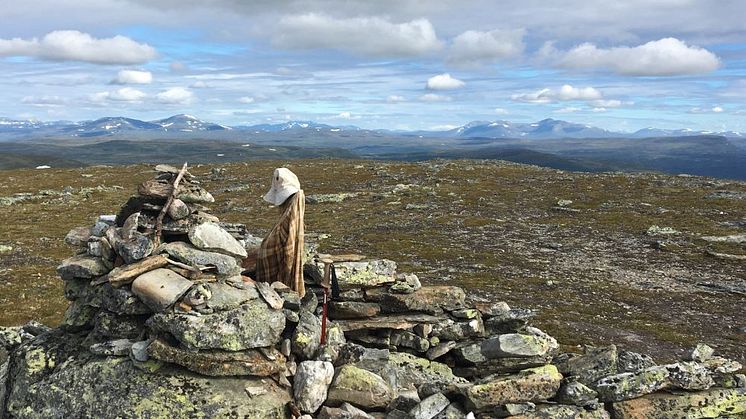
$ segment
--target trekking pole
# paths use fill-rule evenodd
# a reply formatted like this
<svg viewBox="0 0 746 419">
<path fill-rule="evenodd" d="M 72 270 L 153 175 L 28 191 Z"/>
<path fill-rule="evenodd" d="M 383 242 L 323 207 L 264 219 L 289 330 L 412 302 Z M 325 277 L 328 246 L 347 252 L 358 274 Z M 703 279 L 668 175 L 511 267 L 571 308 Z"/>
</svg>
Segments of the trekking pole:
<svg viewBox="0 0 746 419">
<path fill-rule="evenodd" d="M 332 261 L 328 259 L 322 259 L 321 262 L 324 263 L 324 276 L 322 282 L 322 286 L 324 291 L 323 300 L 321 333 L 321 337 L 320 342 L 323 346 L 326 342 L 326 332 L 328 312 L 329 289 L 330 285 L 332 272 L 333 268 Z"/>
</svg>

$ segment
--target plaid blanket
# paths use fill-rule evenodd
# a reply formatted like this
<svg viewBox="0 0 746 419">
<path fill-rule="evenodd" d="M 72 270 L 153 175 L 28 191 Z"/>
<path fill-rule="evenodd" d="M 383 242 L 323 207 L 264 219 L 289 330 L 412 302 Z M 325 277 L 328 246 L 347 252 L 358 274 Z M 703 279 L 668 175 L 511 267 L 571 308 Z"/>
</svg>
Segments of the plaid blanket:
<svg viewBox="0 0 746 419">
<path fill-rule="evenodd" d="M 262 242 L 257 255 L 256 266 L 256 277 L 258 281 L 269 282 L 280 281 L 298 293 L 302 297 L 306 294 L 303 280 L 304 229 L 305 197 L 302 190 L 290 197 L 282 206 L 283 212 L 280 220 Z"/>
</svg>

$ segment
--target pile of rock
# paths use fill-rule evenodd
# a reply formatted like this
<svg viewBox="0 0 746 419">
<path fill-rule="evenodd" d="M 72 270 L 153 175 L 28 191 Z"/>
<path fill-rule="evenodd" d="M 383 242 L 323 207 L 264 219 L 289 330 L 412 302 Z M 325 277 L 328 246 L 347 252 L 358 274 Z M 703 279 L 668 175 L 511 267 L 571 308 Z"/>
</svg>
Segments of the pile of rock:
<svg viewBox="0 0 746 419">
<path fill-rule="evenodd" d="M 101 216 L 93 226 L 71 230 L 65 240 L 79 251 L 58 267 L 71 303 L 60 328 L 49 329 L 37 324 L 0 330 L 0 409 L 9 417 L 221 417 L 412 418 L 416 419 L 482 417 L 557 418 L 616 418 L 714 417 L 746 411 L 746 379 L 739 363 L 715 356 L 711 348 L 700 344 L 687 361 L 657 366 L 650 357 L 609 347 L 590 348 L 583 354 L 560 353 L 557 340 L 529 324 L 532 311 L 511 308 L 505 303 L 469 303 L 463 289 L 451 286 L 422 286 L 416 275 L 398 273 L 395 261 L 336 256 L 335 266 L 341 292 L 328 306 L 325 342 L 322 346 L 322 275 L 330 255 L 308 256 L 304 271 L 308 290 L 304 299 L 281 283 L 257 283 L 241 274 L 240 262 L 258 242 L 243 226 L 222 223 L 204 207 L 213 199 L 189 173 L 183 179 L 159 231 L 157 219 L 173 190 L 168 189 L 179 170 L 158 165 L 156 178 L 143 184 L 116 216 Z"/>
</svg>

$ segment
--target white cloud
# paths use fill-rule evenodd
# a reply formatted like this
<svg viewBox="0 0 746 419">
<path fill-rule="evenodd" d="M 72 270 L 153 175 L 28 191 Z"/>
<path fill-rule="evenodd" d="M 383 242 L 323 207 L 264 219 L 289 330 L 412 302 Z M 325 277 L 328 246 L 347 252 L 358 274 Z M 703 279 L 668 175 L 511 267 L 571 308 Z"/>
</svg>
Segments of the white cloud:
<svg viewBox="0 0 746 419">
<path fill-rule="evenodd" d="M 180 87 L 175 87 L 161 92 L 156 95 L 156 99 L 159 103 L 168 104 L 186 105 L 191 103 L 194 98 L 194 94 L 186 88 Z"/>
<path fill-rule="evenodd" d="M 210 85 L 204 81 L 200 80 L 197 80 L 188 87 L 193 88 L 208 88 L 212 86 Z"/>
<path fill-rule="evenodd" d="M 64 30 L 50 32 L 40 39 L 36 38 L 28 39 L 15 38 L 11 39 L 0 39 L 0 56 L 22 56 L 33 57 L 50 60 L 60 60 L 81 61 L 99 64 L 140 64 L 156 58 L 157 54 L 154 48 L 146 44 L 138 43 L 129 38 L 120 35 L 110 38 L 97 39 L 86 33 L 72 30 Z"/>
<path fill-rule="evenodd" d="M 153 79 L 152 75 L 149 71 L 131 70 L 120 70 L 117 76 L 112 82 L 116 84 L 148 84 L 152 83 Z"/>
<path fill-rule="evenodd" d="M 442 48 L 442 42 L 438 39 L 432 24 L 426 19 L 418 19 L 403 23 L 395 23 L 379 17 L 362 17 L 337 19 L 324 14 L 308 13 L 307 14 L 287 16 L 282 18 L 277 26 L 277 31 L 272 40 L 275 46 L 291 49 L 304 49 L 325 48 L 345 50 L 356 54 L 378 56 L 415 56 L 427 54 Z"/>
<path fill-rule="evenodd" d="M 352 116 L 351 112 L 346 111 L 339 113 L 337 116 L 337 118 L 344 119 L 351 119 L 352 117 Z"/>
<path fill-rule="evenodd" d="M 509 114 L 508 110 L 507 110 L 503 108 L 495 108 L 494 110 L 495 114 L 500 115 L 505 115 Z"/>
<path fill-rule="evenodd" d="M 51 96 L 45 95 L 40 97 L 34 96 L 26 96 L 21 99 L 21 103 L 42 107 L 56 107 L 60 106 L 66 102 L 62 97 L 56 96 Z"/>
<path fill-rule="evenodd" d="M 690 113 L 696 114 L 711 113 L 721 113 L 725 111 L 724 107 L 719 106 L 715 106 L 711 108 L 704 108 L 696 107 L 692 108 L 687 112 Z"/>
<path fill-rule="evenodd" d="M 144 92 L 130 87 L 126 87 L 113 91 L 109 91 L 96 93 L 91 96 L 91 101 L 100 103 L 106 101 L 129 102 L 139 102 L 147 96 Z"/>
<path fill-rule="evenodd" d="M 451 77 L 449 73 L 445 73 L 443 74 L 437 75 L 429 78 L 426 84 L 426 88 L 432 90 L 451 90 L 460 88 L 465 86 L 464 82 L 458 79 Z"/>
<path fill-rule="evenodd" d="M 421 96 L 420 95 L 420 100 L 426 102 L 437 102 L 450 101 L 451 99 L 450 97 L 431 93 L 429 93 Z"/>
<path fill-rule="evenodd" d="M 577 107 L 566 107 L 553 111 L 556 113 L 574 113 L 582 110 L 581 108 Z"/>
<path fill-rule="evenodd" d="M 397 103 L 406 101 L 406 100 L 403 96 L 395 95 L 391 95 L 387 97 L 386 101 L 389 103 Z"/>
<path fill-rule="evenodd" d="M 715 113 L 720 113 L 724 111 L 724 109 L 723 108 L 719 106 L 716 106 L 712 108 L 711 111 Z"/>
<path fill-rule="evenodd" d="M 558 90 L 546 88 L 533 93 L 516 94 L 511 96 L 511 100 L 523 102 L 544 104 L 559 101 L 586 101 L 601 100 L 603 97 L 600 91 L 592 87 L 577 88 L 570 85 L 564 85 Z"/>
<path fill-rule="evenodd" d="M 238 99 L 239 102 L 245 104 L 250 104 L 255 102 L 255 100 L 253 97 L 245 96 Z"/>
<path fill-rule="evenodd" d="M 557 65 L 567 68 L 605 68 L 622 75 L 637 76 L 666 76 L 687 75 L 707 73 L 720 68 L 720 60 L 715 54 L 703 48 L 688 45 L 684 42 L 675 38 L 664 38 L 633 47 L 622 47 L 600 48 L 591 43 L 584 43 L 566 52 L 557 51 L 550 45 L 544 47 L 540 54 L 546 57 L 554 57 Z"/>
<path fill-rule="evenodd" d="M 459 125 L 449 124 L 444 124 L 442 125 L 438 125 L 432 126 L 428 129 L 430 130 L 435 131 L 448 131 L 454 129 L 459 128 Z"/>
<path fill-rule="evenodd" d="M 620 106 L 625 105 L 633 104 L 633 102 L 624 102 L 620 100 L 614 99 L 601 99 L 592 101 L 592 105 L 596 107 L 605 108 L 615 108 Z"/>
<path fill-rule="evenodd" d="M 598 113 L 607 112 L 607 109 L 604 107 L 594 107 L 593 109 L 592 107 L 592 112 Z"/>
<path fill-rule="evenodd" d="M 496 30 L 484 32 L 470 30 L 463 33 L 454 38 L 448 54 L 448 62 L 456 65 L 471 66 L 479 65 L 497 61 L 501 59 L 517 56 L 521 54 L 524 48 L 523 39 L 525 32 L 522 28 L 517 30 Z"/>
</svg>

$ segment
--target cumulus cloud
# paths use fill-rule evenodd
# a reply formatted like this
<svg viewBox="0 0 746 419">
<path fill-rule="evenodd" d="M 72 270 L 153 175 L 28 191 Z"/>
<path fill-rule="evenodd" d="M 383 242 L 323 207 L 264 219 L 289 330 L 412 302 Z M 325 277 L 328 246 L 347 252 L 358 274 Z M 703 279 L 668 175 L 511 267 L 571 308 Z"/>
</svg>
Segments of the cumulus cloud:
<svg viewBox="0 0 746 419">
<path fill-rule="evenodd" d="M 403 23 L 395 23 L 379 17 L 362 17 L 337 19 L 324 14 L 309 13 L 283 17 L 280 21 L 272 41 L 275 46 L 291 49 L 305 49 L 326 48 L 343 50 L 362 55 L 381 56 L 416 56 L 426 54 L 442 48 L 442 42 L 438 39 L 432 24 L 426 19 L 418 19 Z"/>
<path fill-rule="evenodd" d="M 337 118 L 344 119 L 351 119 L 352 117 L 352 116 L 351 112 L 347 111 L 343 111 L 345 112 L 340 112 L 337 116 Z"/>
<path fill-rule="evenodd" d="M 389 103 L 397 103 L 406 101 L 406 100 L 403 96 L 395 95 L 391 95 L 387 97 L 386 101 Z"/>
<path fill-rule="evenodd" d="M 445 96 L 432 93 L 428 93 L 421 96 L 420 95 L 420 100 L 424 102 L 438 102 L 449 101 L 452 99 L 448 96 Z"/>
<path fill-rule="evenodd" d="M 516 94 L 511 96 L 511 100 L 522 102 L 543 104 L 558 101 L 586 101 L 601 100 L 603 97 L 600 91 L 592 87 L 588 87 L 578 88 L 571 85 L 563 85 L 560 89 L 556 90 L 547 88 L 531 93 Z"/>
<path fill-rule="evenodd" d="M 552 45 L 545 45 L 540 52 L 540 56 L 549 57 L 558 66 L 566 68 L 605 68 L 621 75 L 638 76 L 668 76 L 702 74 L 717 70 L 720 66 L 720 59 L 713 53 L 701 47 L 691 46 L 676 38 L 664 38 L 633 47 L 621 46 L 623 47 L 600 48 L 591 43 L 585 43 L 565 52 L 557 51 Z"/>
<path fill-rule="evenodd" d="M 97 39 L 86 33 L 73 30 L 52 31 L 40 39 L 36 38 L 28 39 L 15 38 L 9 39 L 0 39 L 0 56 L 21 56 L 32 57 L 50 60 L 71 61 L 80 61 L 98 64 L 141 64 L 153 59 L 157 56 L 156 50 L 150 46 L 120 35 L 110 38 Z"/>
<path fill-rule="evenodd" d="M 448 54 L 447 60 L 450 64 L 465 66 L 475 66 L 494 62 L 502 59 L 516 56 L 521 54 L 524 48 L 523 37 L 526 31 L 522 29 L 516 30 L 496 30 L 484 32 L 470 30 L 463 33 L 454 38 Z"/>
<path fill-rule="evenodd" d="M 21 99 L 21 103 L 42 107 L 56 107 L 60 106 L 66 102 L 62 97 L 45 95 L 43 96 L 26 96 Z"/>
<path fill-rule="evenodd" d="M 458 79 L 454 78 L 448 73 L 437 75 L 429 78 L 426 84 L 426 88 L 430 90 L 451 90 L 460 88 L 465 86 L 464 82 Z"/>
<path fill-rule="evenodd" d="M 111 82 L 117 84 L 148 84 L 152 83 L 153 79 L 152 75 L 149 71 L 131 70 L 122 70 L 118 72 L 117 77 Z"/>
<path fill-rule="evenodd" d="M 183 87 L 175 87 L 161 92 L 156 95 L 156 99 L 159 103 L 166 104 L 185 105 L 189 104 L 193 101 L 194 97 L 194 93 Z"/>
<path fill-rule="evenodd" d="M 245 96 L 238 99 L 239 102 L 245 104 L 250 104 L 255 102 L 255 98 L 247 96 Z"/>
<path fill-rule="evenodd" d="M 145 98 L 147 94 L 139 90 L 129 87 L 125 87 L 114 91 L 99 92 L 91 96 L 91 100 L 95 102 L 115 101 L 118 102 L 138 102 Z"/>
</svg>

